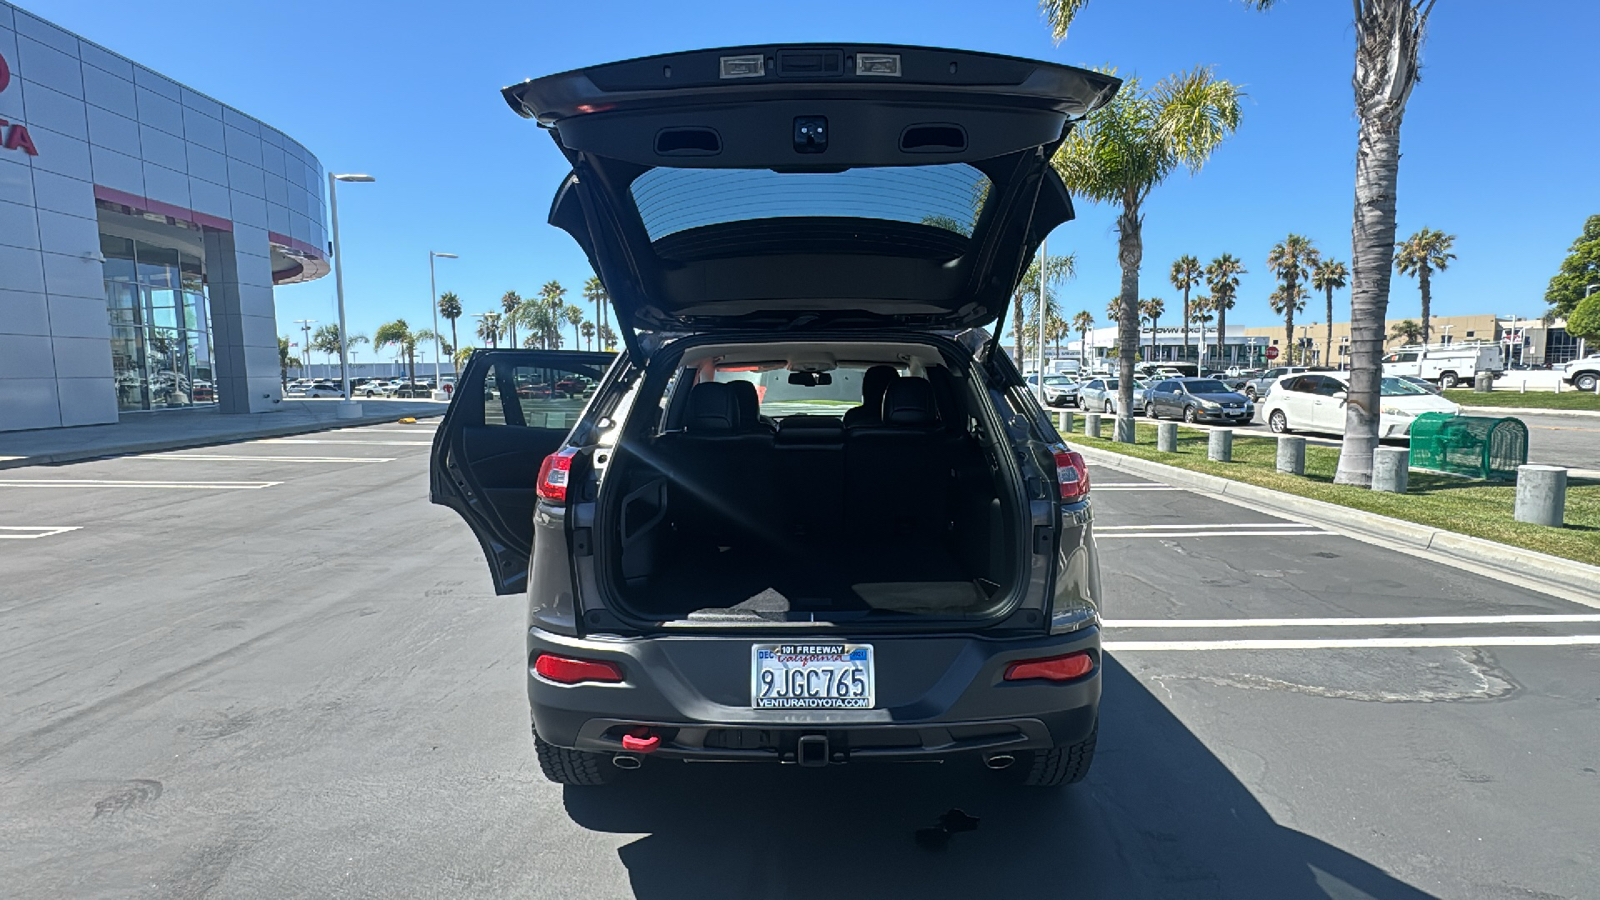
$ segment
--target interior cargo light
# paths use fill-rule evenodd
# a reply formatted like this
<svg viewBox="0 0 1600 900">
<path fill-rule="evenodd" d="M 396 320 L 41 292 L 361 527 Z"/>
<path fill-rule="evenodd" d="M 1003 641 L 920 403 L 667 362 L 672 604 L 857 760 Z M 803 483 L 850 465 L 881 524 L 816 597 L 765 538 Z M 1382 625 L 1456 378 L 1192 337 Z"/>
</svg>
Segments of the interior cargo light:
<svg viewBox="0 0 1600 900">
<path fill-rule="evenodd" d="M 1040 679 L 1052 681 L 1066 681 L 1081 677 L 1091 672 L 1094 667 L 1094 660 L 1088 651 L 1080 651 L 1063 656 L 1021 661 L 1008 666 L 1003 676 L 1005 681 L 1019 681 Z"/>
<path fill-rule="evenodd" d="M 609 662 L 575 659 L 546 654 L 542 654 L 536 660 L 534 666 L 535 673 L 544 678 L 561 684 L 575 684 L 587 682 L 618 683 L 625 681 L 620 668 L 614 664 Z"/>
<path fill-rule="evenodd" d="M 735 78 L 762 77 L 765 73 L 764 69 L 765 59 L 764 54 L 754 54 L 720 57 L 720 77 L 724 79 Z"/>
<path fill-rule="evenodd" d="M 901 58 L 899 54 L 875 53 L 856 53 L 856 75 L 886 76 L 897 77 L 902 75 L 901 66 Z"/>
<path fill-rule="evenodd" d="M 536 491 L 538 498 L 556 503 L 566 503 L 572 460 L 577 452 L 575 448 L 565 448 L 546 457 L 542 463 L 538 475 Z"/>
<path fill-rule="evenodd" d="M 1060 487 L 1060 496 L 1062 500 L 1075 502 L 1086 498 L 1090 490 L 1090 479 L 1086 462 L 1080 453 L 1066 450 L 1064 446 L 1058 445 L 1053 453 Z"/>
</svg>

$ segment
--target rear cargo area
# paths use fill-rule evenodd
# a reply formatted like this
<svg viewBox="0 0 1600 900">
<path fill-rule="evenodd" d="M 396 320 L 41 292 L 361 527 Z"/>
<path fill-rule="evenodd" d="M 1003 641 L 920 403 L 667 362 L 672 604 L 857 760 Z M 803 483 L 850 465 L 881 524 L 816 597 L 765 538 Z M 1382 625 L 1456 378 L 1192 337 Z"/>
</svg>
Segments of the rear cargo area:
<svg viewBox="0 0 1600 900">
<path fill-rule="evenodd" d="M 896 378 L 864 413 L 761 415 L 752 391 L 727 383 L 703 382 L 690 386 L 677 423 L 619 446 L 610 475 L 615 495 L 611 565 L 616 592 L 631 613 L 655 619 L 799 620 L 885 613 L 965 618 L 990 614 L 1010 577 L 1008 560 L 1019 530 L 1005 513 L 1001 479 L 940 371 Z"/>
</svg>

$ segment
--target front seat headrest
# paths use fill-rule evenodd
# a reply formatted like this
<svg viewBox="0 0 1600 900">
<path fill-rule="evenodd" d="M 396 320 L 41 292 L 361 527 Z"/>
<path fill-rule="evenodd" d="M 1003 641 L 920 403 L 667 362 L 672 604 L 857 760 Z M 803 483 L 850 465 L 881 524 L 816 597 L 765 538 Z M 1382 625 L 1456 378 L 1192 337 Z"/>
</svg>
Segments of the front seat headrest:
<svg viewBox="0 0 1600 900">
<path fill-rule="evenodd" d="M 923 426 L 935 424 L 938 420 L 937 406 L 932 385 L 928 380 L 918 377 L 902 377 L 891 382 L 885 392 L 882 409 L 882 420 L 885 424 Z"/>
<path fill-rule="evenodd" d="M 724 383 L 733 391 L 736 400 L 740 424 L 746 428 L 754 428 L 760 421 L 760 406 L 759 395 L 755 385 L 748 381 L 736 380 Z"/>
<path fill-rule="evenodd" d="M 737 430 L 739 423 L 739 402 L 733 388 L 728 383 L 702 382 L 693 386 L 688 397 L 688 410 L 685 428 L 692 433 L 731 433 Z"/>
</svg>

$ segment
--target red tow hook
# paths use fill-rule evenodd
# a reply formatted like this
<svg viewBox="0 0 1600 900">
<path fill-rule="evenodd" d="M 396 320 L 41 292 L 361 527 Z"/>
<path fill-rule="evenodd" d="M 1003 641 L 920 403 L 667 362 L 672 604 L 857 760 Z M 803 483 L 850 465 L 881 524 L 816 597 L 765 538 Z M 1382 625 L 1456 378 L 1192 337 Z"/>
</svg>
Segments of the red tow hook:
<svg viewBox="0 0 1600 900">
<path fill-rule="evenodd" d="M 648 754 L 657 750 L 661 742 L 659 735 L 653 735 L 646 729 L 637 729 L 632 733 L 624 734 L 621 739 L 622 745 L 625 751 L 640 754 Z"/>
</svg>

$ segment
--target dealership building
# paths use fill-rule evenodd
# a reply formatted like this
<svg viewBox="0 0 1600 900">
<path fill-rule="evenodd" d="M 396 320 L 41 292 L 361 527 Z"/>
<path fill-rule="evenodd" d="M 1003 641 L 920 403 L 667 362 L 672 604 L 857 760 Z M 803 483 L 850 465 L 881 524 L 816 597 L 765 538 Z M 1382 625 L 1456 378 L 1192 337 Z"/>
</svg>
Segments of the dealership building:
<svg viewBox="0 0 1600 900">
<path fill-rule="evenodd" d="M 0 0 L 0 431 L 100 424 L 174 408 L 210 407 L 223 414 L 268 411 L 281 399 L 273 285 L 316 279 L 329 271 L 324 210 L 326 177 L 319 161 L 296 141 L 265 123 Z"/>
</svg>

